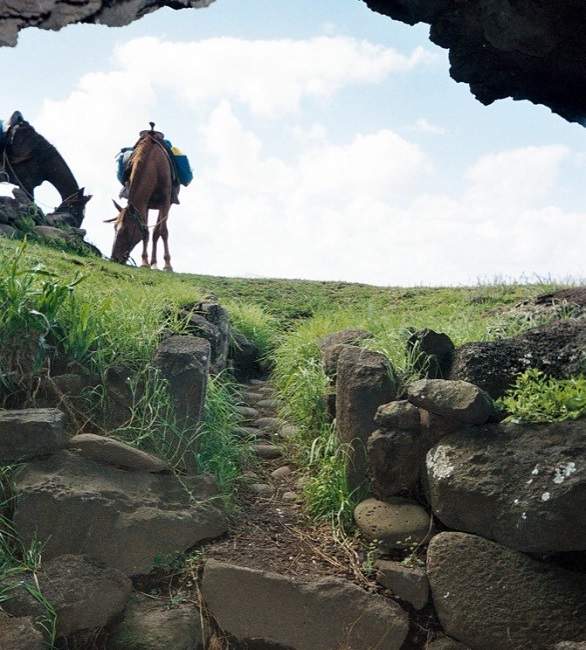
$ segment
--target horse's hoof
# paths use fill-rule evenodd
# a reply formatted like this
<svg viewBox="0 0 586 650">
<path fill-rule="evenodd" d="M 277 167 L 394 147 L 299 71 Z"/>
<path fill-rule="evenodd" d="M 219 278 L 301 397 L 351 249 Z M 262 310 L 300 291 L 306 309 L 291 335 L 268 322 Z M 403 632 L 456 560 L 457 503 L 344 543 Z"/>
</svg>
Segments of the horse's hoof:
<svg viewBox="0 0 586 650">
<path fill-rule="evenodd" d="M 168 265 L 167 264 L 164 268 L 164 271 L 169 272 L 173 272 L 173 270 L 172 266 Z"/>
<path fill-rule="evenodd" d="M 158 267 L 156 262 L 150 264 L 150 268 L 153 270 L 158 270 Z"/>
<path fill-rule="evenodd" d="M 144 263 L 141 264 L 141 268 L 149 268 L 149 269 L 151 268 L 150 264 L 142 262 Z"/>
</svg>

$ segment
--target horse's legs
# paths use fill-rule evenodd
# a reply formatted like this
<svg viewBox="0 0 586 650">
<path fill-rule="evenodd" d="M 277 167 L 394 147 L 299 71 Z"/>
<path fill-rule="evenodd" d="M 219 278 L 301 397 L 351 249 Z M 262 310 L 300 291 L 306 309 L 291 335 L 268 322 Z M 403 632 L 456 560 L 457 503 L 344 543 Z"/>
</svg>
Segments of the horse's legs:
<svg viewBox="0 0 586 650">
<path fill-rule="evenodd" d="M 167 207 L 162 209 L 159 214 L 159 222 L 161 237 L 163 242 L 164 250 L 164 259 L 165 263 L 164 270 L 170 272 L 174 271 L 171 265 L 171 260 L 168 243 L 168 227 L 167 225 L 170 206 L 169 204 Z"/>
<path fill-rule="evenodd" d="M 160 229 L 160 215 L 157 223 L 153 231 L 152 238 L 152 248 L 151 263 L 150 261 L 151 268 L 157 268 L 157 252 L 158 240 L 161 234 Z"/>
<path fill-rule="evenodd" d="M 147 208 L 145 218 L 145 223 L 147 227 L 142 241 L 143 243 L 142 260 L 141 267 L 150 268 L 148 257 L 148 244 L 149 240 L 148 221 L 148 210 Z"/>
</svg>

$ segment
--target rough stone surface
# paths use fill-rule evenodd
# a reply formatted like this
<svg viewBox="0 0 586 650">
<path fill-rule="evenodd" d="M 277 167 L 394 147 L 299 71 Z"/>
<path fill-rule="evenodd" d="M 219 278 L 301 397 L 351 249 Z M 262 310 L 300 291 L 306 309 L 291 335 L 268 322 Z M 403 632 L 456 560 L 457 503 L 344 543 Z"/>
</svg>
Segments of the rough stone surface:
<svg viewBox="0 0 586 650">
<path fill-rule="evenodd" d="M 586 591 L 584 587 L 584 575 L 570 572 L 532 559 L 527 556 L 476 536 L 463 533 L 445 532 L 434 537 L 428 548 L 427 567 L 435 608 L 443 628 L 449 635 L 477 650 L 517 650 L 522 647 L 540 650 L 548 649 L 561 640 L 583 640 L 586 636 Z"/>
<path fill-rule="evenodd" d="M 348 477 L 350 488 L 355 489 L 364 485 L 368 476 L 366 447 L 368 438 L 375 429 L 374 418 L 379 406 L 392 400 L 397 390 L 394 374 L 387 358 L 379 353 L 352 346 L 346 346 L 339 357 L 336 387 L 336 429 L 341 442 L 350 445 L 350 455 L 348 465 Z"/>
<path fill-rule="evenodd" d="M 17 476 L 16 485 L 15 526 L 25 545 L 35 540 L 43 542 L 43 557 L 49 559 L 65 554 L 88 554 L 129 575 L 148 573 L 159 558 L 188 549 L 203 540 L 217 537 L 225 532 L 227 525 L 224 515 L 210 502 L 214 489 L 204 477 L 186 478 L 183 486 L 174 475 L 142 472 L 130 472 L 111 466 L 100 464 L 67 451 L 63 451 L 46 459 L 32 462 Z M 192 499 L 187 494 L 187 488 L 191 491 Z"/>
<path fill-rule="evenodd" d="M 418 432 L 421 427 L 419 410 L 407 400 L 401 400 L 388 403 L 381 406 L 377 409 L 374 419 L 375 424 L 382 430 L 395 431 L 409 431 Z"/>
<path fill-rule="evenodd" d="M 586 23 L 586 6 L 579 0 L 559 0 L 555 2 L 544 0 L 485 0 L 481 2 L 461 2 L 457 0 L 365 0 L 366 4 L 373 10 L 410 24 L 424 22 L 431 25 L 430 38 L 436 44 L 450 50 L 450 74 L 455 81 L 467 83 L 475 97 L 485 105 L 509 96 L 516 100 L 525 99 L 547 106 L 568 120 L 583 122 L 586 99 L 585 47 L 580 37 Z"/>
<path fill-rule="evenodd" d="M 466 429 L 443 438 L 427 455 L 427 481 L 428 499 L 436 516 L 449 528 L 479 534 L 521 551 L 541 553 L 580 550 L 586 549 L 586 420 L 543 425 L 519 425 L 509 423 Z"/>
<path fill-rule="evenodd" d="M 222 629 L 243 642 L 260 642 L 276 649 L 299 650 L 362 650 L 399 649 L 406 638 L 408 627 L 408 616 L 398 605 L 381 597 L 369 594 L 350 582 L 335 578 L 328 578 L 309 583 L 301 583 L 281 575 L 252 570 L 209 560 L 205 565 L 202 586 L 202 593 L 208 608 Z"/>
<path fill-rule="evenodd" d="M 66 636 L 80 630 L 89 630 L 105 626 L 124 610 L 132 589 L 131 581 L 122 573 L 90 558 L 79 555 L 64 555 L 43 563 L 43 567 L 36 573 L 36 580 L 44 597 L 53 605 L 57 616 L 56 623 L 57 637 Z M 7 589 L 9 597 L 3 604 L 4 610 L 16 617 L 31 617 L 37 621 L 41 621 L 46 614 L 45 609 L 24 585 L 34 586 L 36 582 L 32 575 L 17 575 L 2 581 L 2 587 Z"/>
<path fill-rule="evenodd" d="M 43 637 L 40 631 L 34 627 L 32 617 L 10 617 L 3 613 L 0 613 L 0 647 L 10 650 L 46 650 L 46 645 Z"/>
<path fill-rule="evenodd" d="M 254 453 L 261 458 L 268 460 L 279 458 L 282 456 L 282 451 L 277 447 L 273 445 L 267 444 L 254 444 L 253 449 Z"/>
<path fill-rule="evenodd" d="M 66 422 L 64 414 L 56 409 L 25 409 L 0 411 L 0 463 L 6 464 L 49 454 L 68 446 L 68 436 L 66 432 Z"/>
<path fill-rule="evenodd" d="M 154 363 L 168 383 L 170 392 L 175 405 L 176 417 L 190 426 L 196 426 L 201 419 L 206 392 L 210 360 L 210 346 L 207 340 L 188 335 L 173 335 L 163 341 L 160 345 L 155 356 Z"/>
<path fill-rule="evenodd" d="M 276 480 L 281 480 L 286 478 L 290 476 L 292 471 L 290 466 L 286 465 L 279 468 L 275 470 L 271 473 L 272 478 Z"/>
<path fill-rule="evenodd" d="M 430 329 L 423 329 L 412 334 L 407 341 L 407 350 L 413 360 L 414 367 L 422 373 L 428 378 L 434 379 L 447 377 L 452 365 L 455 350 L 455 346 L 449 337 L 445 334 L 436 332 Z"/>
<path fill-rule="evenodd" d="M 224 370 L 227 366 L 231 330 L 228 312 L 220 304 L 213 300 L 205 300 L 196 304 L 185 307 L 181 312 L 186 322 L 186 332 L 196 337 L 206 339 L 210 344 L 210 373 L 216 374 Z"/>
<path fill-rule="evenodd" d="M 559 643 L 554 646 L 554 650 L 586 650 L 586 641 L 572 642 L 568 642 L 564 641 L 564 642 Z"/>
<path fill-rule="evenodd" d="M 568 378 L 586 372 L 586 319 L 578 318 L 552 322 L 545 326 L 532 329 L 515 338 L 479 343 L 469 343 L 457 349 L 450 376 L 451 379 L 459 379 L 471 382 L 487 391 L 492 397 L 501 397 L 514 382 L 517 376 L 529 368 L 536 368 L 555 378 Z"/>
<path fill-rule="evenodd" d="M 359 529 L 369 540 L 377 540 L 384 548 L 399 549 L 409 548 L 420 543 L 427 538 L 430 532 L 430 518 L 427 512 L 418 504 L 410 500 L 397 497 L 393 497 L 383 501 L 371 498 L 366 500 L 357 505 L 354 512 L 354 518 Z"/>
<path fill-rule="evenodd" d="M 90 433 L 76 435 L 69 440 L 69 448 L 77 450 L 83 456 L 94 461 L 135 470 L 151 472 L 167 471 L 170 469 L 168 464 L 157 457 L 115 439 Z"/>
<path fill-rule="evenodd" d="M 415 381 L 407 389 L 408 399 L 411 403 L 432 413 L 464 423 L 479 425 L 484 424 L 497 412 L 491 397 L 481 389 L 471 383 L 463 381 L 453 381 L 437 379 Z"/>
<path fill-rule="evenodd" d="M 387 588 L 398 598 L 411 604 L 415 609 L 419 610 L 426 606 L 429 601 L 429 583 L 424 569 L 405 566 L 397 562 L 380 560 L 375 563 L 375 568 L 377 572 L 377 582 Z"/>
<path fill-rule="evenodd" d="M 361 342 L 372 338 L 372 334 L 366 330 L 358 329 L 348 329 L 334 333 L 322 338 L 318 343 L 321 353 L 325 373 L 330 379 L 335 380 L 337 373 L 337 365 L 339 357 L 344 347 L 348 345 L 355 346 L 359 346 Z"/>
<path fill-rule="evenodd" d="M 84 0 L 78 3 L 70 3 L 63 0 L 49 0 L 41 4 L 28 2 L 24 0 L 16 0 L 12 3 L 0 5 L 0 45 L 14 46 L 17 41 L 18 32 L 25 27 L 32 26 L 52 30 L 57 30 L 64 26 L 78 22 L 103 24 L 113 26 L 125 25 L 161 7 L 170 6 L 175 9 L 192 7 L 196 8 L 208 6 L 215 0 L 161 0 L 155 4 L 147 0 L 137 0 L 133 2 L 113 3 L 106 0 Z"/>
<path fill-rule="evenodd" d="M 108 643 L 108 650 L 203 650 L 203 639 L 200 612 L 196 607 L 190 604 L 174 605 L 163 600 L 156 600 L 139 595 L 135 595 L 131 599 L 124 613 L 124 617 L 120 624 L 116 627 Z"/>
<path fill-rule="evenodd" d="M 7 238 L 12 239 L 17 237 L 18 231 L 13 227 L 7 224 L 0 223 L 0 236 Z"/>
<path fill-rule="evenodd" d="M 426 646 L 426 650 L 471 650 L 468 646 L 457 641 L 456 640 L 446 636 L 441 636 L 430 643 Z"/>
<path fill-rule="evenodd" d="M 376 431 L 369 437 L 367 447 L 369 468 L 375 494 L 382 498 L 395 495 L 413 490 L 417 485 L 428 447 L 425 439 L 419 432 L 407 431 L 394 431 L 390 432 Z"/>
<path fill-rule="evenodd" d="M 282 421 L 277 418 L 271 417 L 263 417 L 257 419 L 254 423 L 255 427 L 259 428 L 259 429 L 273 433 L 277 433 L 280 429 L 282 425 Z"/>
</svg>

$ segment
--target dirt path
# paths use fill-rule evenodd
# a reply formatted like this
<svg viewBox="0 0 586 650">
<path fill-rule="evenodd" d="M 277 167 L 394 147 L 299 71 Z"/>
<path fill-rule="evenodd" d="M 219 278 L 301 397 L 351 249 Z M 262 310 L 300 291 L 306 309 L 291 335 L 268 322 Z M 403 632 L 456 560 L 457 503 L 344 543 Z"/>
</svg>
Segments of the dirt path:
<svg viewBox="0 0 586 650">
<path fill-rule="evenodd" d="M 348 540 L 336 540 L 330 524 L 317 525 L 302 513 L 303 476 L 289 456 L 287 439 L 294 431 L 294 427 L 278 418 L 279 403 L 274 390 L 267 381 L 254 380 L 242 387 L 243 405 L 240 410 L 246 421 L 241 433 L 251 437 L 257 461 L 244 474 L 244 479 L 236 496 L 238 509 L 226 538 L 207 544 L 203 556 L 252 568 L 308 579 L 333 575 L 349 579 L 371 590 L 377 590 L 376 584 L 365 578 L 360 569 L 361 560 L 358 547 Z"/>
</svg>

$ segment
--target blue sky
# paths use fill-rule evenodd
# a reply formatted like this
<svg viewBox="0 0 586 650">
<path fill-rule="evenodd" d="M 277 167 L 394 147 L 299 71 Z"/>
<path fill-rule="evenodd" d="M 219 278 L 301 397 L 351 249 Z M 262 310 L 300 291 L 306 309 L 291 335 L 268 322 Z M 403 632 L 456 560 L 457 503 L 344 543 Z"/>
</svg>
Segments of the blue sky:
<svg viewBox="0 0 586 650">
<path fill-rule="evenodd" d="M 149 118 L 190 155 L 197 177 L 171 215 L 171 249 L 176 270 L 227 275 L 274 276 L 351 280 L 401 285 L 469 283 L 486 277 L 584 276 L 581 251 L 586 235 L 586 209 L 582 190 L 586 159 L 582 153 L 584 129 L 552 115 L 548 109 L 525 102 L 501 101 L 486 109 L 472 98 L 467 87 L 449 79 L 447 53 L 428 42 L 426 26 L 411 28 L 372 13 L 358 0 L 276 2 L 272 0 L 218 0 L 206 10 L 158 11 L 127 27 L 71 26 L 57 34 L 28 29 L 22 32 L 18 48 L 1 50 L 4 78 L 0 90 L 4 115 L 18 108 L 61 150 L 81 183 L 94 193 L 85 222 L 89 235 L 107 254 L 113 235 L 102 219 L 113 216 L 109 201 L 117 192 L 112 160 L 118 148 L 131 143 Z M 49 206 L 58 202 L 53 189 L 43 187 L 37 197 Z"/>
</svg>

